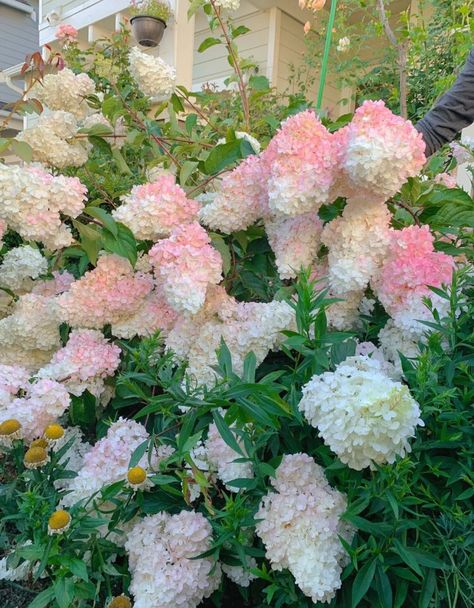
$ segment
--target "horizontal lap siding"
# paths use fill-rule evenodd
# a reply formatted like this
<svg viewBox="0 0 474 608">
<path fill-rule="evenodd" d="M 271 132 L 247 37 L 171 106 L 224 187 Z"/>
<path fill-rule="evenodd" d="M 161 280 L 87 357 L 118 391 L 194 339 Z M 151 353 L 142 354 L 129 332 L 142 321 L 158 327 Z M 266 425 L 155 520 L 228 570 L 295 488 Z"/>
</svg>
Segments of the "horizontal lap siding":
<svg viewBox="0 0 474 608">
<path fill-rule="evenodd" d="M 259 74 L 265 74 L 266 70 L 267 52 L 269 32 L 269 18 L 268 11 L 260 11 L 247 2 L 242 2 L 240 9 L 233 17 L 234 26 L 244 25 L 249 28 L 250 32 L 236 39 L 240 55 L 245 58 L 251 58 L 257 63 Z M 220 80 L 230 75 L 233 71 L 227 60 L 227 53 L 224 45 L 217 45 L 208 49 L 202 53 L 198 53 L 197 49 L 206 38 L 219 35 L 219 31 L 210 32 L 207 21 L 203 15 L 198 15 L 196 21 L 194 48 L 193 81 L 194 85 Z"/>
<path fill-rule="evenodd" d="M 67 1 L 55 0 L 44 0 L 42 3 L 42 12 L 43 20 L 45 20 L 47 14 L 54 10 L 62 12 L 64 14 L 73 9 L 78 7 L 83 4 L 84 4 L 84 0 L 71 0 Z M 113 0 L 110 0 L 111 7 L 113 7 Z M 113 12 L 113 10 L 110 11 Z"/>
<path fill-rule="evenodd" d="M 31 18 L 31 15 L 6 6 L 0 5 L 0 70 L 8 68 L 24 62 L 26 55 L 38 50 L 38 25 L 36 21 Z M 0 85 L 0 102 L 10 102 L 18 98 L 18 94 L 5 85 Z M 17 87 L 22 83 L 16 82 Z"/>
</svg>

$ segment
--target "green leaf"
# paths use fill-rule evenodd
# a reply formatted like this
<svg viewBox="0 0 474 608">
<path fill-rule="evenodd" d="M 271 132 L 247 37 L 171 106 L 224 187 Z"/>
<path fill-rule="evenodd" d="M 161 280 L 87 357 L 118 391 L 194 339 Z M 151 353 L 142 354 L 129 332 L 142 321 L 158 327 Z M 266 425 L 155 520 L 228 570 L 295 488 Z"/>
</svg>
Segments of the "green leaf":
<svg viewBox="0 0 474 608">
<path fill-rule="evenodd" d="M 190 176 L 199 164 L 197 161 L 184 161 L 182 164 L 179 177 L 180 186 L 184 186 Z"/>
<path fill-rule="evenodd" d="M 223 270 L 224 276 L 228 274 L 231 268 L 231 255 L 229 247 L 222 236 L 221 236 L 212 232 L 211 237 L 211 242 L 213 246 L 220 254 L 222 258 L 223 264 Z"/>
<path fill-rule="evenodd" d="M 0 138 L 0 153 L 2 153 L 6 151 L 11 145 L 14 140 L 10 138 Z"/>
<path fill-rule="evenodd" d="M 114 236 L 118 237 L 118 231 L 117 224 L 113 217 L 105 210 L 100 207 L 96 206 L 89 206 L 84 209 L 84 213 L 94 218 L 99 220 Z"/>
<path fill-rule="evenodd" d="M 71 572 L 76 576 L 81 579 L 87 582 L 89 579 L 87 568 L 85 562 L 79 559 L 75 558 L 69 558 L 66 560 L 62 559 L 62 564 L 68 567 Z"/>
<path fill-rule="evenodd" d="M 177 113 L 184 112 L 185 108 L 181 100 L 176 94 L 177 93 L 173 93 L 170 100 L 173 110 Z"/>
<path fill-rule="evenodd" d="M 422 571 L 415 556 L 411 550 L 407 547 L 402 544 L 398 539 L 394 539 L 393 542 L 396 552 L 409 567 L 419 575 L 422 576 Z"/>
<path fill-rule="evenodd" d="M 436 578 L 434 570 L 430 569 L 424 578 L 423 584 L 419 601 L 418 608 L 428 608 L 430 604 L 432 598 L 436 587 Z"/>
<path fill-rule="evenodd" d="M 55 592 L 54 587 L 49 587 L 38 594 L 33 601 L 29 604 L 27 608 L 46 608 L 51 602 L 55 596 Z"/>
<path fill-rule="evenodd" d="M 73 220 L 74 227 L 78 230 L 80 237 L 80 243 L 82 248 L 85 252 L 93 266 L 97 263 L 98 254 L 102 246 L 101 234 L 97 228 L 91 225 L 86 225 L 76 220 Z"/>
<path fill-rule="evenodd" d="M 117 237 L 107 229 L 103 229 L 103 238 L 104 248 L 108 251 L 129 259 L 129 260 L 134 267 L 137 260 L 137 242 L 133 234 L 130 229 L 121 223 L 117 221 Z"/>
<path fill-rule="evenodd" d="M 150 478 L 152 482 L 156 485 L 165 485 L 178 483 L 179 481 L 178 479 L 174 477 L 169 475 L 157 474 L 158 475 L 154 475 Z"/>
<path fill-rule="evenodd" d="M 218 45 L 223 43 L 220 39 L 213 37 L 208 37 L 200 44 L 198 48 L 198 52 L 201 53 L 205 51 L 207 49 L 213 46 Z"/>
<path fill-rule="evenodd" d="M 243 25 L 241 25 L 237 27 L 232 29 L 232 36 L 234 39 L 251 31 L 250 28 L 247 27 Z"/>
<path fill-rule="evenodd" d="M 15 139 L 11 140 L 11 148 L 14 153 L 22 160 L 26 162 L 31 162 L 33 157 L 33 150 L 30 145 L 23 141 L 19 141 Z"/>
<path fill-rule="evenodd" d="M 352 608 L 355 608 L 360 602 L 367 592 L 371 585 L 375 572 L 377 563 L 375 559 L 374 559 L 362 567 L 355 578 L 352 587 Z"/>
<path fill-rule="evenodd" d="M 102 113 L 113 122 L 117 114 L 121 113 L 123 109 L 123 105 L 121 101 L 118 96 L 114 95 L 108 97 L 103 101 L 102 106 Z"/>
<path fill-rule="evenodd" d="M 441 560 L 427 553 L 421 551 L 417 549 L 410 549 L 410 551 L 414 557 L 415 557 L 419 564 L 426 567 L 436 569 L 446 569 L 450 566 Z"/>
<path fill-rule="evenodd" d="M 238 140 L 236 140 L 222 144 L 216 146 L 210 153 L 204 164 L 204 171 L 208 176 L 219 172 L 225 168 L 254 153 L 252 146 L 246 140 L 242 139 Z"/>
<path fill-rule="evenodd" d="M 90 136 L 102 137 L 106 136 L 113 135 L 113 129 L 103 124 L 98 123 L 93 125 L 90 127 L 78 129 L 78 133 L 82 134 L 86 134 Z"/>
<path fill-rule="evenodd" d="M 265 91 L 269 89 L 270 85 L 269 81 L 267 77 L 262 75 L 252 75 L 249 79 L 249 87 L 257 91 Z"/>
<path fill-rule="evenodd" d="M 257 480 L 253 478 L 252 479 L 246 478 L 239 478 L 226 482 L 226 485 L 241 489 L 254 489 L 257 485 Z"/>
<path fill-rule="evenodd" d="M 393 595 L 391 586 L 390 581 L 388 577 L 383 568 L 382 564 L 378 561 L 376 570 L 375 581 L 375 585 L 377 592 L 381 608 L 392 608 L 393 600 Z"/>
<path fill-rule="evenodd" d="M 113 148 L 112 151 L 112 155 L 116 162 L 119 169 L 122 174 L 127 175 L 125 174 L 132 175 L 132 172 L 127 163 L 121 151 L 117 148 Z"/>
<path fill-rule="evenodd" d="M 234 435 L 222 417 L 216 409 L 212 413 L 216 426 L 221 436 L 224 440 L 226 444 L 243 457 L 245 456 L 237 441 L 234 436 Z"/>
<path fill-rule="evenodd" d="M 71 578 L 60 578 L 55 581 L 54 586 L 54 591 L 56 600 L 60 608 L 70 608 L 72 602 L 73 596 L 73 582 Z"/>
<path fill-rule="evenodd" d="M 96 420 L 96 397 L 87 391 L 86 391 L 79 397 L 71 395 L 71 405 L 69 409 L 70 418 L 72 423 L 81 426 L 91 426 Z"/>
<path fill-rule="evenodd" d="M 149 440 L 147 439 L 138 446 L 131 455 L 129 463 L 128 468 L 136 467 L 145 454 L 148 448 Z"/>
</svg>

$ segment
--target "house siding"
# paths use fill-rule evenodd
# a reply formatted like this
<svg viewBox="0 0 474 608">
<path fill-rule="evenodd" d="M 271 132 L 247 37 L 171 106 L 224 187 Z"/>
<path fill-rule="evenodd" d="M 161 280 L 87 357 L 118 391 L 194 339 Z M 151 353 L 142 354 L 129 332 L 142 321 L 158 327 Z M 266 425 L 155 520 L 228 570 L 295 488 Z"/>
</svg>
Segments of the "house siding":
<svg viewBox="0 0 474 608">
<path fill-rule="evenodd" d="M 37 22 L 31 15 L 7 6 L 0 5 L 0 70 L 8 68 L 23 62 L 27 54 L 31 53 L 38 50 L 38 26 Z M 0 102 L 7 103 L 14 101 L 18 98 L 18 94 L 14 91 L 5 85 L 0 85 Z"/>
<path fill-rule="evenodd" d="M 251 58 L 255 63 L 259 74 L 266 74 L 267 62 L 267 49 L 269 41 L 269 11 L 257 9 L 248 2 L 244 1 L 234 16 L 233 21 L 235 26 L 244 25 L 251 31 L 237 38 L 236 42 L 241 56 L 247 59 Z M 224 45 L 218 45 L 211 47 L 202 53 L 198 53 L 199 46 L 206 38 L 218 34 L 210 31 L 206 17 L 200 13 L 196 19 L 195 29 L 194 48 L 193 84 L 196 88 L 201 84 L 209 82 L 221 82 L 233 72 L 228 62 L 226 49 Z"/>
</svg>

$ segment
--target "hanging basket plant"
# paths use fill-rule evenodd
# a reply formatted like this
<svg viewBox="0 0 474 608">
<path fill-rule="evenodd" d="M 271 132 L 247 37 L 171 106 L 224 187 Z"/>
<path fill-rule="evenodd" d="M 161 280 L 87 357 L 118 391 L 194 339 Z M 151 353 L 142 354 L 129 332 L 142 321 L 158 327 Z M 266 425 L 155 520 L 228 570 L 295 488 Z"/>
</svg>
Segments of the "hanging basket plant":
<svg viewBox="0 0 474 608">
<path fill-rule="evenodd" d="M 157 0 L 145 0 L 141 2 L 134 2 L 131 7 L 130 12 L 132 16 L 131 20 L 132 32 L 135 39 L 141 46 L 150 47 L 155 47 L 159 45 L 163 37 L 169 19 L 171 15 L 171 9 L 167 3 Z"/>
</svg>

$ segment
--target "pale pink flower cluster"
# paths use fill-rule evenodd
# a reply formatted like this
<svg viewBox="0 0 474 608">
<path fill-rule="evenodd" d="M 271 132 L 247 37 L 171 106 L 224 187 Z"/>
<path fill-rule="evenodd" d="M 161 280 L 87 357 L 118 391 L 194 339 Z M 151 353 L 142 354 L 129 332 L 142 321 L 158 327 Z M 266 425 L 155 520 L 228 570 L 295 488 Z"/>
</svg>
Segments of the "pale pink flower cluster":
<svg viewBox="0 0 474 608">
<path fill-rule="evenodd" d="M 105 437 L 99 440 L 84 456 L 82 468 L 78 471 L 78 476 L 71 481 L 70 488 L 71 492 L 63 500 L 63 504 L 70 506 L 80 500 L 87 498 L 107 485 L 125 478 L 128 470 L 131 456 L 137 447 L 147 440 L 149 436 L 144 426 L 132 420 L 120 418 L 110 426 Z M 146 466 L 147 457 L 145 454 L 140 461 L 140 466 Z"/>
<path fill-rule="evenodd" d="M 79 129 L 77 119 L 72 113 L 61 110 L 41 114 L 33 126 L 29 127 L 21 132 L 16 136 L 17 140 L 26 142 L 33 150 L 33 160 L 60 168 L 71 166 L 78 167 L 86 163 L 91 146 L 86 139 L 75 139 Z"/>
<path fill-rule="evenodd" d="M 312 110 L 306 110 L 289 118 L 284 122 L 275 136 L 270 142 L 264 154 L 270 166 L 268 185 L 269 207 L 274 212 L 292 216 L 318 210 L 320 205 L 327 202 L 337 166 L 334 138 L 324 126 Z"/>
<path fill-rule="evenodd" d="M 135 313 L 145 298 L 153 290 L 153 280 L 151 275 L 139 272 L 134 272 L 130 263 L 127 259 L 114 254 L 105 254 L 99 257 L 96 268 L 88 272 L 78 280 L 73 283 L 68 291 L 57 298 L 62 319 L 73 327 L 100 329 L 107 324 L 117 323 Z"/>
<path fill-rule="evenodd" d="M 195 222 L 174 228 L 170 237 L 159 242 L 150 250 L 149 256 L 154 268 L 158 283 L 162 288 L 165 297 L 172 308 L 178 312 L 190 314 L 197 313 L 204 303 L 208 286 L 218 284 L 222 277 L 222 259 L 219 253 L 210 244 L 210 238 L 207 231 Z"/>
<path fill-rule="evenodd" d="M 63 383 L 72 394 L 79 396 L 86 390 L 97 396 L 103 392 L 105 378 L 113 375 L 120 363 L 120 348 L 107 340 L 100 331 L 87 329 L 78 329 L 71 332 L 67 344 L 55 353 L 50 363 L 41 369 L 38 373 L 38 377 L 50 378 Z"/>
<path fill-rule="evenodd" d="M 55 74 L 46 74 L 41 81 L 35 84 L 29 93 L 29 97 L 37 99 L 53 111 L 59 110 L 71 113 L 79 118 L 84 117 L 90 109 L 85 99 L 87 96 L 95 94 L 95 85 L 93 80 L 85 73 L 76 74 L 70 69 L 66 67 Z"/>
<path fill-rule="evenodd" d="M 129 64 L 130 74 L 137 84 L 143 94 L 157 100 L 161 100 L 168 99 L 172 94 L 174 90 L 176 82 L 176 72 L 175 68 L 167 64 L 162 58 L 144 53 L 137 47 L 132 47 L 129 53 Z"/>
<path fill-rule="evenodd" d="M 58 26 L 56 30 L 55 35 L 58 40 L 65 41 L 63 40 L 71 41 L 77 39 L 78 34 L 78 30 L 73 26 L 65 23 Z"/>
<path fill-rule="evenodd" d="M 196 608 L 219 587 L 221 575 L 220 569 L 211 557 L 199 559 L 190 559 L 209 550 L 213 542 L 211 525 L 202 514 L 191 511 L 183 511 L 174 515 L 162 512 L 144 518 L 134 525 L 128 533 L 125 548 L 128 554 L 132 578 L 130 589 L 134 597 L 134 608 Z"/>
<path fill-rule="evenodd" d="M 143 301 L 135 313 L 112 324 L 111 330 L 113 335 L 120 338 L 130 339 L 136 336 L 143 337 L 151 336 L 158 331 L 166 335 L 172 328 L 178 316 L 176 312 L 170 307 L 163 294 L 161 289 L 155 288 Z"/>
<path fill-rule="evenodd" d="M 197 220 L 199 205 L 196 201 L 187 198 L 186 193 L 175 181 L 171 174 L 159 176 L 154 182 L 132 187 L 132 192 L 122 198 L 122 204 L 113 213 L 114 218 L 129 227 L 137 239 L 151 240 L 155 241 L 160 238 L 169 236 L 173 229 Z"/>
<path fill-rule="evenodd" d="M 29 371 L 22 367 L 13 365 L 4 365 L 0 364 L 0 409 L 9 405 L 11 401 L 17 394 L 20 389 L 26 389 L 29 383 L 30 374 Z"/>
<path fill-rule="evenodd" d="M 217 376 L 213 368 L 217 363 L 216 351 L 224 340 L 231 353 L 233 369 L 237 374 L 242 373 L 244 360 L 248 353 L 253 352 L 259 365 L 271 349 L 277 349 L 283 338 L 281 331 L 295 329 L 295 318 L 293 309 L 285 302 L 275 301 L 269 303 L 239 302 L 226 294 L 222 287 L 210 291 L 208 300 L 201 313 L 189 318 L 179 318 L 166 339 L 166 345 L 179 359 L 188 361 L 187 375 L 194 382 L 211 386 L 215 383 Z"/>
<path fill-rule="evenodd" d="M 434 180 L 436 184 L 441 184 L 448 188 L 455 188 L 457 187 L 456 176 L 449 173 L 444 172 L 437 175 L 436 175 Z"/>
<path fill-rule="evenodd" d="M 19 365 L 35 371 L 47 363 L 53 354 L 60 346 L 60 337 L 59 330 L 60 320 L 57 308 L 53 299 L 34 294 L 27 294 L 20 297 L 11 310 L 11 314 L 0 320 L 0 363 L 10 365 Z"/>
<path fill-rule="evenodd" d="M 62 384 L 48 379 L 41 379 L 33 383 L 23 387 L 26 391 L 26 396 L 19 398 L 15 398 L 5 407 L 0 409 L 0 421 L 15 418 L 22 424 L 21 432 L 24 438 L 29 441 L 41 436 L 48 425 L 55 422 L 69 408 L 70 398 L 67 390 Z"/>
<path fill-rule="evenodd" d="M 249 570 L 257 567 L 257 563 L 254 557 L 246 557 L 246 567 L 234 565 L 222 564 L 222 570 L 231 581 L 240 586 L 246 588 L 250 586 L 251 581 L 259 578 Z"/>
<path fill-rule="evenodd" d="M 441 315 L 447 312 L 449 302 L 431 291 L 428 286 L 440 287 L 444 284 L 450 285 L 454 268 L 454 262 L 451 256 L 434 250 L 434 238 L 428 226 L 424 226 L 411 226 L 398 231 L 392 231 L 388 255 L 374 284 L 375 291 L 379 299 L 398 327 L 417 333 L 423 333 L 423 325 L 419 324 L 417 320 L 428 320 L 432 317 L 429 310 L 423 303 L 423 297 L 429 297 Z"/>
<path fill-rule="evenodd" d="M 30 291 L 33 287 L 33 280 L 46 273 L 48 268 L 48 264 L 47 260 L 38 249 L 28 245 L 25 245 L 11 249 L 6 253 L 0 266 L 0 287 L 6 288 L 14 292 L 18 295 Z"/>
<path fill-rule="evenodd" d="M 268 196 L 266 183 L 268 179 L 268 168 L 263 156 L 252 155 L 245 159 L 231 172 L 226 174 L 222 179 L 217 193 L 209 193 L 210 201 L 201 208 L 200 215 L 200 221 L 211 229 L 216 229 L 228 234 L 235 231 L 244 230 L 268 213 Z"/>
<path fill-rule="evenodd" d="M 54 176 L 49 172 L 40 167 L 32 166 L 22 167 L 18 165 L 0 165 L 0 197 L 2 201 L 0 208 L 0 216 L 8 225 L 11 229 L 17 232 L 26 240 L 42 242 L 48 248 L 53 250 L 71 245 L 73 238 L 69 228 L 61 221 L 61 215 L 66 215 L 73 218 L 80 214 L 84 207 L 87 191 L 86 187 L 75 177 L 69 177 L 61 175 Z"/>
<path fill-rule="evenodd" d="M 279 216 L 267 219 L 264 224 L 269 243 L 275 255 L 275 259 L 280 278 L 285 279 L 295 278 L 302 268 L 308 268 L 313 263 L 319 248 L 322 229 L 322 223 L 315 211 L 293 217 L 287 217 Z"/>
<path fill-rule="evenodd" d="M 302 453 L 284 456 L 275 476 L 271 481 L 276 491 L 269 492 L 264 498 L 256 515 L 257 525 L 255 530 L 265 545 L 267 558 L 274 570 L 288 569 L 294 577 L 296 583 L 303 593 L 311 598 L 313 602 L 329 603 L 341 585 L 341 574 L 343 568 L 349 560 L 339 538 L 343 538 L 350 543 L 354 532 L 340 520 L 346 508 L 346 497 L 330 486 L 327 481 L 322 468 L 309 456 Z"/>
<path fill-rule="evenodd" d="M 391 215 L 385 203 L 353 200 L 349 200 L 341 216 L 326 224 L 322 233 L 321 240 L 328 248 L 329 284 L 334 295 L 343 297 L 350 292 L 363 291 L 372 279 L 376 277 L 380 267 L 387 253 L 390 240 L 390 227 Z"/>
<path fill-rule="evenodd" d="M 238 488 L 229 484 L 230 481 L 241 478 L 246 478 L 250 479 L 254 477 L 252 462 L 233 462 L 237 459 L 241 459 L 242 455 L 237 452 L 225 442 L 218 430 L 216 424 L 212 423 L 208 429 L 208 434 L 204 446 L 206 454 L 206 458 L 210 471 L 216 471 L 218 479 L 222 481 L 227 489 L 232 492 L 238 492 Z M 236 435 L 236 440 L 244 453 L 243 444 Z"/>
<path fill-rule="evenodd" d="M 356 111 L 350 124 L 335 134 L 341 147 L 342 155 L 341 167 L 343 180 L 347 180 L 340 193 L 344 196 L 361 196 L 366 195 L 370 198 L 385 201 L 396 193 L 408 178 L 417 174 L 425 163 L 425 145 L 421 135 L 410 122 L 392 113 L 385 105 L 383 101 L 365 101 Z"/>
<path fill-rule="evenodd" d="M 46 297 L 52 297 L 68 291 L 75 279 L 73 275 L 66 270 L 62 271 L 52 271 L 53 278 L 40 281 L 35 281 L 32 291 L 32 293 Z"/>
</svg>

